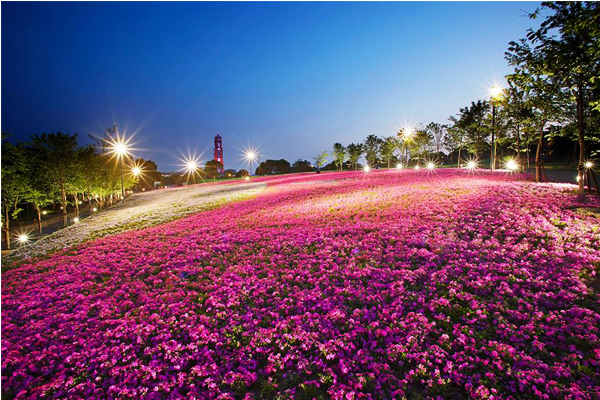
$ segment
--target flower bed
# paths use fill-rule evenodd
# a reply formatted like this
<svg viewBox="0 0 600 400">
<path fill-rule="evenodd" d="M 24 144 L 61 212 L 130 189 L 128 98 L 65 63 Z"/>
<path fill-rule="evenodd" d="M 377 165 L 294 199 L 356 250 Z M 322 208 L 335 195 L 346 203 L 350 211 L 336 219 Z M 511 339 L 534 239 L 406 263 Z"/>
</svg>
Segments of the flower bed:
<svg viewBox="0 0 600 400">
<path fill-rule="evenodd" d="M 2 395 L 20 398 L 346 398 L 582 398 L 600 398 L 600 302 L 590 285 L 600 266 L 600 229 L 597 218 L 574 213 L 566 207 L 600 204 L 595 198 L 579 204 L 571 185 L 535 184 L 501 173 L 473 175 L 450 169 L 428 174 L 424 171 L 351 172 L 264 179 L 270 185 L 261 195 L 163 225 L 101 238 L 41 261 L 8 271 L 2 278 Z"/>
<path fill-rule="evenodd" d="M 221 205 L 227 202 L 248 198 L 257 194 L 267 185 L 263 183 L 251 183 L 227 182 L 229 185 L 221 185 L 217 182 L 156 190 L 136 194 L 127 199 L 125 204 L 118 203 L 109 208 L 84 219 L 80 222 L 45 237 L 30 245 L 16 248 L 10 256 L 10 260 L 17 260 L 42 256 L 52 252 L 73 246 L 73 245 L 111 234 L 119 233 L 160 224 Z"/>
</svg>

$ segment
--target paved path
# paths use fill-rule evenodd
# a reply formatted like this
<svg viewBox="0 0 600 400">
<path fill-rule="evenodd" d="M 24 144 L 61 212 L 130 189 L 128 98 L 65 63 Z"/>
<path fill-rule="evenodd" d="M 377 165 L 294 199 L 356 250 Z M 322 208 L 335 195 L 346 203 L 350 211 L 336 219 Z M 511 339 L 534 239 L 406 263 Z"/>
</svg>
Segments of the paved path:
<svg viewBox="0 0 600 400">
<path fill-rule="evenodd" d="M 214 185 L 195 185 L 136 193 L 126 200 L 125 204 L 117 204 L 103 211 L 84 219 L 79 222 L 45 237 L 31 244 L 19 247 L 3 257 L 3 262 L 10 262 L 40 256 L 90 240 L 108 235 L 160 224 L 214 207 L 225 202 L 247 198 L 259 193 L 266 187 L 265 183 L 244 182 L 232 184 Z"/>
</svg>

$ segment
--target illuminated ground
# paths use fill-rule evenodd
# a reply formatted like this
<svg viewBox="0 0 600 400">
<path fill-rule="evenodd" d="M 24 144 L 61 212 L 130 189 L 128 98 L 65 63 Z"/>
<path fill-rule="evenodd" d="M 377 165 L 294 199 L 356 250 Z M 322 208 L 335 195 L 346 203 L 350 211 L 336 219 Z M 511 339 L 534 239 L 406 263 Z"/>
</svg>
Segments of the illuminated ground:
<svg viewBox="0 0 600 400">
<path fill-rule="evenodd" d="M 223 185 L 203 184 L 155 190 L 136 194 L 127 199 L 124 205 L 120 203 L 87 218 L 78 223 L 50 235 L 30 245 L 18 247 L 10 255 L 9 260 L 20 260 L 33 257 L 40 256 L 84 242 L 111 234 L 120 233 L 163 223 L 218 206 L 230 201 L 248 198 L 259 193 L 267 186 L 263 183 L 245 182 L 241 183 L 227 182 Z"/>
<path fill-rule="evenodd" d="M 600 223 L 595 215 L 575 212 L 575 208 L 600 206 L 599 198 L 577 199 L 574 185 L 533 183 L 504 172 L 482 172 L 413 170 L 311 174 L 254 179 L 269 186 L 257 196 L 165 224 L 101 238 L 43 260 L 10 269 L 2 275 L 2 391 L 5 398 L 234 398 L 305 398 L 510 399 L 553 398 L 600 399 L 600 301 L 595 288 L 600 267 Z"/>
</svg>

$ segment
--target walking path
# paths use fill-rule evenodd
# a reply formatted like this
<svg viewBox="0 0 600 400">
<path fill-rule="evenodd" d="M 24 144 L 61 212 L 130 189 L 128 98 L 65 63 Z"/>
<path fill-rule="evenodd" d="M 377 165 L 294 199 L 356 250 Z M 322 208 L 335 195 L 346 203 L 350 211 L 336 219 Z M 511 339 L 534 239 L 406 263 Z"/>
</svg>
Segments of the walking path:
<svg viewBox="0 0 600 400">
<path fill-rule="evenodd" d="M 83 242 L 108 235 L 160 224 L 217 206 L 226 202 L 247 198 L 257 194 L 266 187 L 266 183 L 257 183 L 247 182 L 238 184 L 214 185 L 195 185 L 157 190 L 135 194 L 126 200 L 125 204 L 116 204 L 106 210 L 90 216 L 73 225 L 67 227 L 30 244 L 19 247 L 3 257 L 3 262 L 11 262 L 45 255 L 74 245 Z"/>
</svg>

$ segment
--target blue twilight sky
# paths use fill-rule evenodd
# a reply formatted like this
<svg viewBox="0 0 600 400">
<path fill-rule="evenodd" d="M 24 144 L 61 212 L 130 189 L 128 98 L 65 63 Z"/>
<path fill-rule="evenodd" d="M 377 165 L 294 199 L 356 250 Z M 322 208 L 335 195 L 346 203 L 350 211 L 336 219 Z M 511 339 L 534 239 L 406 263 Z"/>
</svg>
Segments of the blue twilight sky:
<svg viewBox="0 0 600 400">
<path fill-rule="evenodd" d="M 526 16 L 540 4 L 535 2 L 360 3 L 188 2 L 173 3 L 159 2 L 1 2 L 1 130 L 25 141 L 30 134 L 59 131 L 79 134 L 85 144 L 88 131 L 98 135 L 113 122 L 128 133 L 136 132 L 138 155 L 155 160 L 163 171 L 177 170 L 181 154 L 191 150 L 212 159 L 212 139 L 217 130 L 222 134 L 226 168 L 242 168 L 241 153 L 245 146 L 259 147 L 263 158 L 310 159 L 336 142 L 345 144 L 363 140 L 368 134 L 391 135 L 406 123 L 446 122 L 448 117 L 473 100 L 487 96 L 486 87 L 510 72 L 503 57 L 509 41 L 520 39 L 535 22 Z"/>
</svg>

